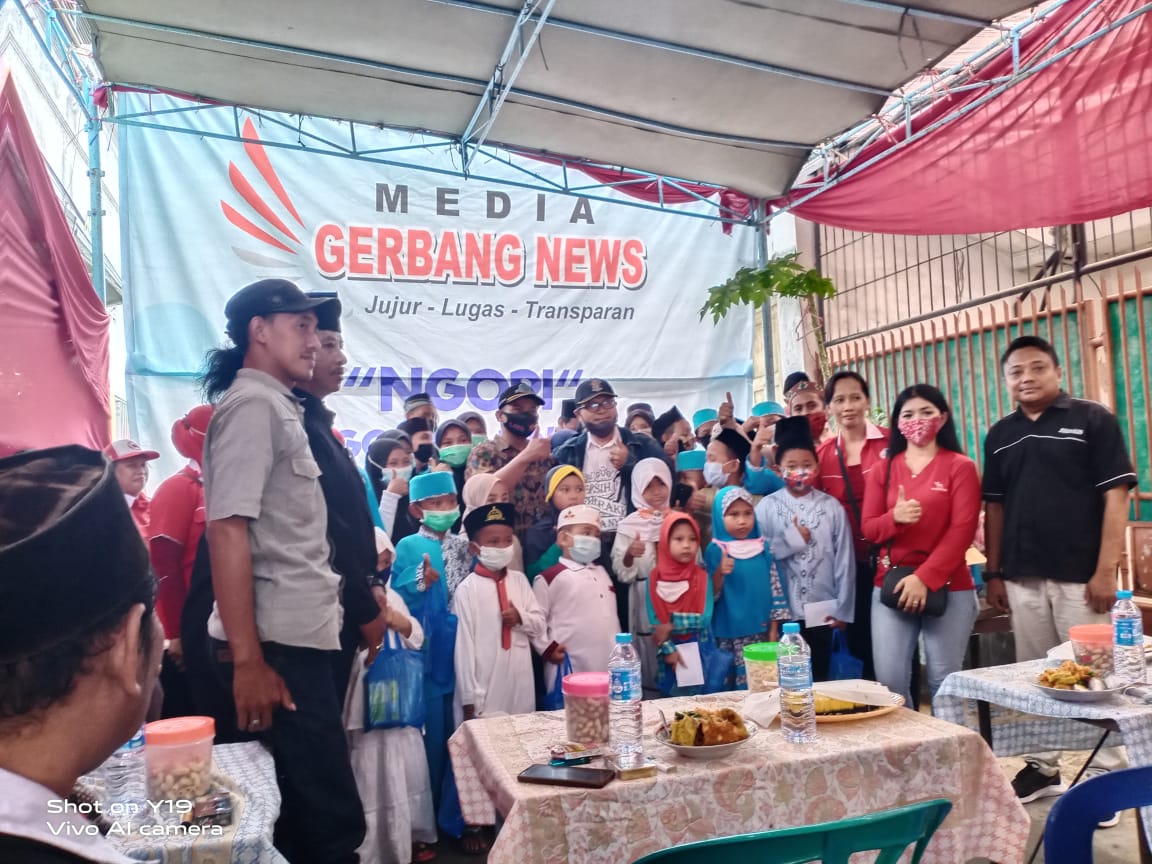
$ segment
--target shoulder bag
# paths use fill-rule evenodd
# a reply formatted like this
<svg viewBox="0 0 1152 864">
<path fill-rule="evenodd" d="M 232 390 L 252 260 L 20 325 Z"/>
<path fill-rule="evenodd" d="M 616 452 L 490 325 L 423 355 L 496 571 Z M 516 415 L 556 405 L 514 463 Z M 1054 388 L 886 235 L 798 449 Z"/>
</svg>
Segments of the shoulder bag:
<svg viewBox="0 0 1152 864">
<path fill-rule="evenodd" d="M 931 617 L 941 617 L 947 608 L 950 593 L 948 583 L 938 589 L 928 591 L 923 608 L 920 612 L 910 612 L 899 607 L 900 597 L 895 590 L 897 584 L 904 578 L 916 572 L 917 566 L 902 565 L 894 566 L 891 559 L 893 544 L 890 540 L 882 562 L 888 566 L 882 582 L 880 600 L 886 606 L 909 616 L 923 615 Z M 894 457 L 889 456 L 884 487 L 884 502 L 887 503 L 891 477 L 891 465 Z M 929 553 L 918 550 L 912 554 L 923 555 L 926 559 Z"/>
</svg>

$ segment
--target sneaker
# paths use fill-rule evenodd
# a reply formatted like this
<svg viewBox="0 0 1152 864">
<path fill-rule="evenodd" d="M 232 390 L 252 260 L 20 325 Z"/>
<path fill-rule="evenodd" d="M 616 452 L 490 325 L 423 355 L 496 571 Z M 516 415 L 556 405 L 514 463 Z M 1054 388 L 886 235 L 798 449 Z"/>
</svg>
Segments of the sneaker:
<svg viewBox="0 0 1152 864">
<path fill-rule="evenodd" d="M 1055 797 L 1060 795 L 1068 789 L 1067 785 L 1063 782 L 1058 771 L 1053 774 L 1048 774 L 1040 767 L 1039 763 L 1028 761 L 1025 768 L 1020 771 L 1012 781 L 1013 788 L 1021 803 L 1029 803 L 1047 797 Z"/>
<path fill-rule="evenodd" d="M 1120 820 L 1121 813 L 1116 812 L 1109 818 L 1099 822 L 1098 824 L 1098 828 L 1103 829 L 1111 828 L 1117 826 Z"/>
</svg>

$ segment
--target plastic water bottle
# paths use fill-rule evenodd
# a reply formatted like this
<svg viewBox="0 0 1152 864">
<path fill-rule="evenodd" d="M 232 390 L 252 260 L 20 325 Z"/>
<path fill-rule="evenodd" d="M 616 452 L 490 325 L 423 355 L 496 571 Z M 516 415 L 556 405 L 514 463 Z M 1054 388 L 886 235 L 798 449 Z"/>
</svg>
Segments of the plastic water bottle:
<svg viewBox="0 0 1152 864">
<path fill-rule="evenodd" d="M 1144 643 L 1141 611 L 1132 600 L 1133 592 L 1128 590 L 1117 591 L 1117 600 L 1111 611 L 1114 636 L 1113 662 L 1115 675 L 1120 684 L 1138 684 L 1145 683 L 1147 679 L 1144 652 Z"/>
<path fill-rule="evenodd" d="M 127 830 L 147 822 L 150 811 L 147 800 L 144 726 L 129 741 L 122 745 L 107 759 L 102 768 L 105 785 L 105 811 L 111 820 Z"/>
<path fill-rule="evenodd" d="M 780 715 L 783 734 L 787 741 L 798 744 L 812 743 L 816 737 L 816 724 L 810 650 L 801 635 L 798 623 L 786 623 L 783 627 L 783 635 L 778 644 L 777 659 L 780 690 Z"/>
<path fill-rule="evenodd" d="M 620 768 L 640 767 L 643 763 L 642 720 L 641 700 L 642 696 L 641 663 L 630 633 L 618 633 L 615 638 L 616 644 L 610 657 L 608 667 L 610 687 L 609 692 L 609 742 Z"/>
</svg>

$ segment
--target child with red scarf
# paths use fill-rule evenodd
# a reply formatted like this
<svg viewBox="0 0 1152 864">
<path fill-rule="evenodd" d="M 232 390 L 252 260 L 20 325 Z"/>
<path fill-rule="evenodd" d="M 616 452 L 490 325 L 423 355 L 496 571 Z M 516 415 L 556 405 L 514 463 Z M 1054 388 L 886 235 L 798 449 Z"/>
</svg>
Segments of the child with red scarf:
<svg viewBox="0 0 1152 864">
<path fill-rule="evenodd" d="M 689 642 L 698 642 L 702 652 L 713 649 L 710 632 L 713 604 L 711 580 L 706 570 L 698 563 L 700 548 L 700 534 L 694 519 L 686 513 L 669 512 L 662 522 L 656 562 L 648 580 L 648 611 L 654 630 L 653 638 L 659 646 L 658 653 L 662 661 L 658 680 L 661 696 L 697 695 L 705 690 L 702 686 L 677 687 L 675 674 L 676 666 L 682 663 L 678 647 Z"/>
</svg>

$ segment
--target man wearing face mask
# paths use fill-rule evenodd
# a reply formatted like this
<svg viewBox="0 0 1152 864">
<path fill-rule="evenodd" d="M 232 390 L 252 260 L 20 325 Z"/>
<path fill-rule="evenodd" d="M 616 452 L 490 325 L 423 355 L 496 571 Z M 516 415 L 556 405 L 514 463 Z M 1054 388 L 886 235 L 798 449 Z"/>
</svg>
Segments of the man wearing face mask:
<svg viewBox="0 0 1152 864">
<path fill-rule="evenodd" d="M 522 381 L 504 390 L 500 395 L 496 415 L 502 430 L 492 440 L 476 446 L 469 456 L 466 479 L 481 473 L 498 473 L 503 482 L 511 491 L 515 513 L 513 527 L 522 543 L 529 528 L 547 512 L 545 477 L 554 465 L 550 439 L 538 437 L 539 409 L 545 402 L 527 382 Z"/>
<path fill-rule="evenodd" d="M 827 427 L 827 413 L 823 393 L 820 387 L 811 381 L 805 379 L 797 382 L 785 394 L 786 404 L 790 416 L 795 417 L 802 416 L 807 418 L 813 438 L 818 446 L 836 436 Z"/>
<path fill-rule="evenodd" d="M 327 512 L 328 540 L 331 547 L 333 568 L 343 577 L 341 596 L 344 613 L 340 642 L 345 661 L 336 674 L 337 693 L 345 693 L 358 645 L 363 640 L 368 647 L 370 663 L 384 638 L 385 618 L 372 593 L 370 584 L 376 573 L 377 556 L 373 521 L 364 496 L 361 477 L 346 448 L 333 432 L 335 417 L 322 400 L 340 389 L 346 362 L 340 325 L 341 305 L 334 295 L 309 294 L 313 298 L 332 297 L 331 302 L 317 308 L 317 334 L 320 344 L 312 380 L 298 383 L 293 391 L 304 407 L 303 422 L 311 453 L 320 469 L 320 483 Z"/>
<path fill-rule="evenodd" d="M 657 458 L 674 467 L 659 443 L 649 435 L 636 434 L 618 425 L 618 412 L 614 390 L 609 382 L 594 378 L 580 383 L 575 394 L 578 416 L 585 430 L 560 446 L 553 455 L 557 463 L 571 465 L 581 470 L 585 479 L 587 504 L 599 512 L 603 553 L 600 560 L 610 567 L 610 556 L 619 521 L 633 509 L 630 496 L 632 468 L 643 458 Z M 628 630 L 628 590 L 617 587 L 616 599 L 622 632 Z M 615 574 L 610 571 L 613 582 L 618 583 Z"/>
</svg>

